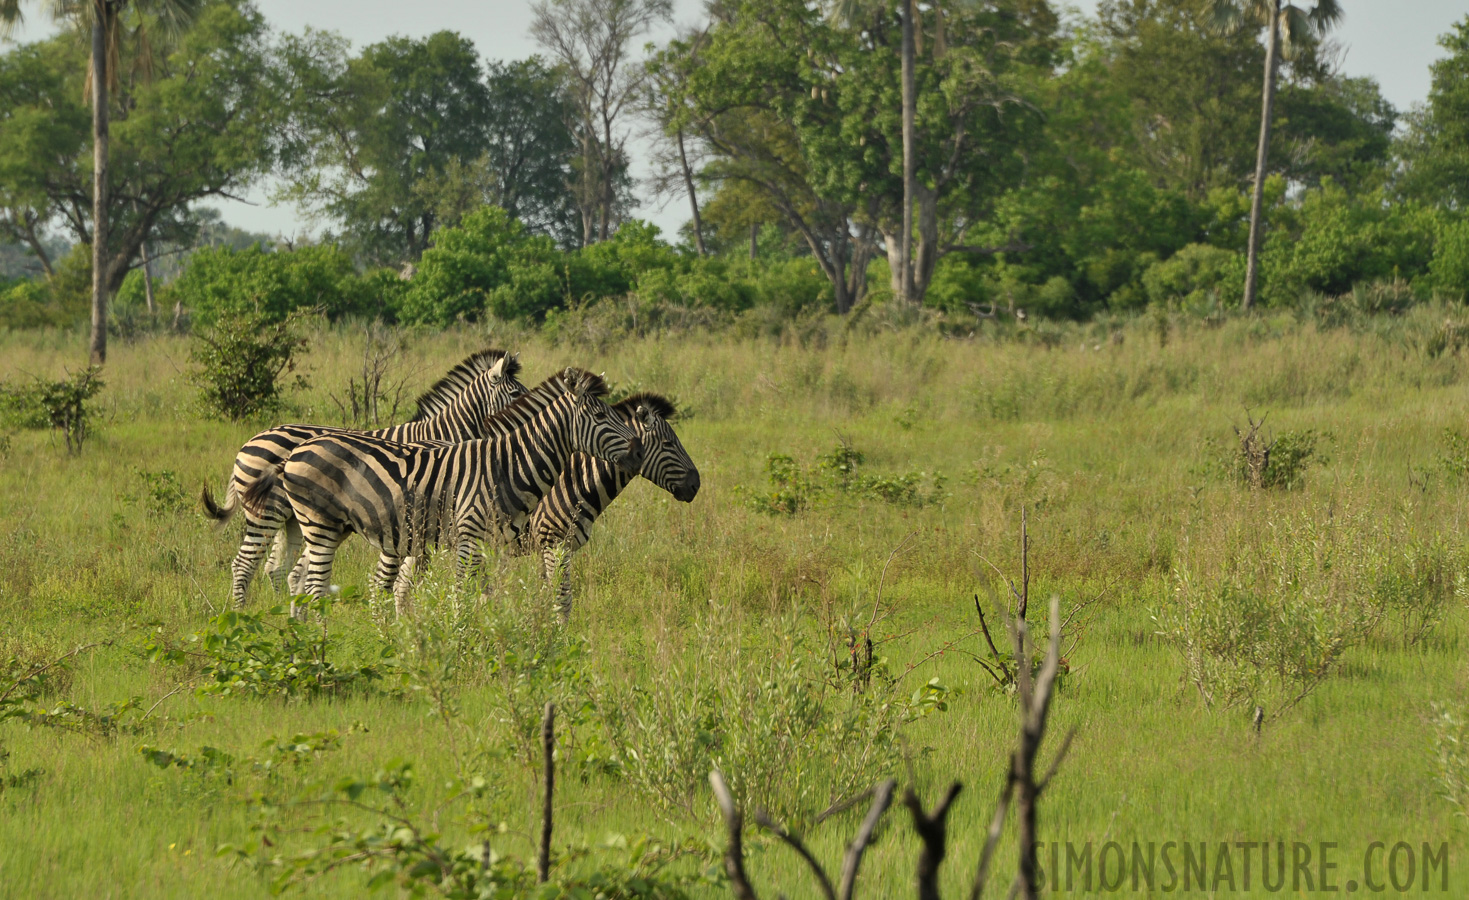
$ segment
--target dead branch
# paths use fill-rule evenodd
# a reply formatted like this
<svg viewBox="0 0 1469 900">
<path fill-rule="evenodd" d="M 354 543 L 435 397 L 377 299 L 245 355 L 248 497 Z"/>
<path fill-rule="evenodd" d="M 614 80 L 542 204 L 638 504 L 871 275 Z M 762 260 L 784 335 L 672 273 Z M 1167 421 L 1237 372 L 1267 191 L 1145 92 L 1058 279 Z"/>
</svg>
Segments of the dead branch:
<svg viewBox="0 0 1469 900">
<path fill-rule="evenodd" d="M 848 847 L 843 862 L 840 895 L 840 900 L 851 900 L 859 867 L 864 853 L 871 840 L 877 824 L 890 805 L 895 785 L 895 779 L 889 778 L 877 786 L 872 804 L 856 836 Z"/>
<path fill-rule="evenodd" d="M 940 900 L 938 884 L 938 870 L 946 854 L 947 818 L 950 807 L 962 789 L 962 784 L 956 781 L 952 783 L 945 797 L 931 815 L 925 812 L 921 802 L 911 787 L 905 791 L 904 802 L 912 814 L 914 828 L 924 845 L 917 867 L 918 900 Z"/>
<path fill-rule="evenodd" d="M 785 829 L 774 822 L 762 808 L 756 811 L 755 816 L 757 823 L 767 830 L 773 833 L 800 855 L 816 877 L 826 900 L 836 900 L 836 894 L 829 877 L 824 869 L 800 840 Z"/>
<path fill-rule="evenodd" d="M 555 709 L 554 704 L 548 702 L 545 707 L 541 730 L 544 757 L 543 764 L 543 813 L 537 864 L 538 881 L 543 884 L 549 880 L 551 843 L 553 830 L 554 749 L 555 745 L 554 727 Z"/>
<path fill-rule="evenodd" d="M 724 857 L 725 870 L 731 884 L 731 890 L 736 900 L 758 900 L 758 896 L 750 885 L 744 869 L 742 837 L 742 815 L 737 807 L 721 773 L 714 769 L 709 776 L 709 781 L 726 824 L 728 844 Z"/>
</svg>

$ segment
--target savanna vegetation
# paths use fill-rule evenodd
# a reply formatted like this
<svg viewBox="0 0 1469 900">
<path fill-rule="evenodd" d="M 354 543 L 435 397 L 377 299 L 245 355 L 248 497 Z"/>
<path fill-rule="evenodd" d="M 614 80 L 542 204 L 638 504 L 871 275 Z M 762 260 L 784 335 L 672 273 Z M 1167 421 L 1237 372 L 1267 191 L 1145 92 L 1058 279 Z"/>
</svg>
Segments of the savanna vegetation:
<svg viewBox="0 0 1469 900">
<path fill-rule="evenodd" d="M 1016 747 L 1018 712 L 1050 677 L 1048 738 L 1028 755 L 1046 788 L 995 830 L 992 893 L 1011 883 L 1022 833 L 1093 854 L 1070 892 L 1110 891 L 1105 846 L 1286 844 L 1293 894 L 1385 881 L 1362 865 L 1374 844 L 1414 851 L 1413 889 L 1457 894 L 1469 787 L 1466 510 L 1469 358 L 1469 18 L 1444 33 L 1425 104 L 1398 111 L 1370 78 L 1345 77 L 1331 35 L 1342 8 L 1202 0 L 1105 0 L 1086 18 L 1039 0 L 712 3 L 696 28 L 639 50 L 671 11 L 667 0 L 537 0 L 533 59 L 489 62 L 454 32 L 353 47 L 331 31 L 280 34 L 245 0 L 36 5 L 0 0 L 0 22 L 43 7 L 67 25 L 58 37 L 0 52 L 0 892 L 3 896 L 358 896 L 368 889 L 453 897 L 749 897 L 724 859 L 733 811 L 744 812 L 744 862 L 759 896 L 822 894 L 791 842 L 801 840 L 832 874 L 872 802 L 899 784 L 933 810 L 948 796 L 947 862 L 920 896 L 967 896 Z M 327 599 L 290 598 L 260 578 L 239 610 L 227 598 L 239 526 L 218 532 L 198 512 L 200 486 L 221 487 L 242 441 L 284 420 L 372 428 L 408 419 L 418 391 L 485 346 L 520 352 L 527 385 L 573 364 L 608 374 L 613 396 L 665 394 L 704 485 L 691 505 L 635 482 L 574 557 L 575 615 L 560 626 L 536 560 L 499 551 L 465 580 L 445 557 L 426 560 L 407 616 L 367 585 L 376 555 L 360 540 L 343 548 Z M 867 846 L 857 895 L 907 895 L 938 844 L 896 801 Z M 263 184 L 320 226 L 311 239 L 234 230 L 207 204 Z M 1159 877 L 1151 892 L 1275 893 L 1257 868 Z M 555 708 L 552 853 L 540 861 L 546 705 Z M 1062 625 L 1054 661 L 1006 635 L 1015 614 L 1039 637 L 1053 597 Z M 632 212 L 652 196 L 688 204 L 689 225 L 667 236 Z M 652 179 L 632 177 L 634 128 L 655 154 Z M 1335 873 L 1293 848 L 1339 846 Z"/>
<path fill-rule="evenodd" d="M 520 349 L 531 381 L 569 362 L 605 368 L 619 393 L 659 385 L 683 410 L 675 428 L 702 471 L 704 489 L 690 506 L 639 483 L 611 508 L 576 561 L 577 612 L 567 629 L 555 626 L 532 559 L 500 558 L 483 585 L 460 593 L 446 560 L 435 561 L 413 618 L 401 621 L 363 589 L 376 557 L 358 541 L 338 558 L 340 592 L 318 617 L 293 624 L 264 580 L 240 613 L 228 608 L 228 564 L 239 534 L 218 534 L 195 510 L 197 486 L 222 482 L 237 446 L 267 419 L 231 423 L 202 415 L 185 337 L 140 337 L 115 355 L 80 453 L 68 455 L 61 433 L 9 419 L 0 492 L 6 679 L 0 872 L 20 896 L 110 891 L 130 895 L 358 895 L 375 875 L 407 884 L 420 857 L 393 822 L 406 818 L 451 854 L 488 845 L 507 871 L 529 880 L 539 818 L 539 722 L 544 702 L 559 708 L 554 884 L 658 874 L 664 895 L 721 896 L 723 827 L 704 776 L 717 765 L 748 808 L 762 807 L 834 867 L 866 804 L 832 815 L 828 808 L 890 774 L 935 800 L 952 778 L 967 784 L 951 812 L 946 895 L 966 890 L 1014 738 L 1015 698 L 980 628 L 975 599 L 997 631 L 1021 576 L 1019 529 L 1026 514 L 1032 599 L 1058 596 L 1069 623 L 1051 730 L 1076 737 L 1039 810 L 1043 840 L 1332 840 L 1343 846 L 1343 881 L 1372 840 L 1462 844 L 1466 560 L 1462 544 L 1466 364 L 1455 310 L 1422 308 L 1391 320 L 1362 314 L 1336 326 L 1283 314 L 1205 324 L 1186 316 L 1049 327 L 991 325 L 969 340 L 877 319 L 816 318 L 781 335 L 627 335 L 603 345 L 508 328 L 411 334 L 392 374 L 416 387 L 486 341 Z M 350 423 L 338 401 L 362 368 L 363 330 L 304 324 L 306 389 L 287 390 L 278 417 Z M 860 894 L 904 894 L 918 841 L 895 817 L 868 851 Z M 799 896 L 816 890 L 800 860 L 751 827 L 746 843 L 755 884 Z M 48 370 L 75 356 L 84 334 L 8 337 L 5 374 Z M 1010 878 L 1014 833 L 1006 829 L 997 871 Z M 404 864 L 358 868 L 370 851 Z"/>
</svg>

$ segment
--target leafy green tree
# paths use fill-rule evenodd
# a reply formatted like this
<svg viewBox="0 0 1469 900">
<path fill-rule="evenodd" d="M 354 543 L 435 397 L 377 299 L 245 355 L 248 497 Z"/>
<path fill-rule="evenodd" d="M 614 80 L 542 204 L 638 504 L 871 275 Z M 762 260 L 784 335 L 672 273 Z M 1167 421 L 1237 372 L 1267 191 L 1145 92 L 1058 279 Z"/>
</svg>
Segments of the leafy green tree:
<svg viewBox="0 0 1469 900">
<path fill-rule="evenodd" d="M 90 54 L 87 60 L 86 75 L 92 110 L 93 175 L 92 179 L 93 281 L 90 355 L 93 366 L 106 362 L 107 302 L 112 289 L 113 261 L 110 254 L 111 234 L 109 227 L 109 151 L 112 96 L 119 86 L 119 64 L 125 43 L 125 30 L 131 27 L 134 46 L 142 53 L 134 59 L 143 65 L 138 71 L 147 75 L 152 63 L 149 35 L 154 29 L 171 38 L 184 28 L 199 10 L 199 0 L 94 0 L 90 3 L 48 0 L 43 5 L 51 16 L 90 38 Z M 8 31 L 22 20 L 21 0 L 0 0 L 0 27 Z M 128 109 L 125 103 L 120 105 L 120 112 Z"/>
<path fill-rule="evenodd" d="M 248 3 L 219 2 L 202 6 L 189 26 L 168 43 L 168 52 L 143 56 L 136 30 L 120 30 L 117 58 L 135 62 L 113 70 L 119 79 L 106 95 L 112 107 L 108 120 L 105 207 L 100 236 L 95 227 L 96 149 L 80 97 L 87 76 L 85 49 L 66 35 L 6 53 L 0 66 L 0 95 L 19 102 L 0 105 L 0 168 L 5 174 L 2 201 L 35 211 L 39 222 L 56 222 L 78 242 L 92 248 L 92 313 L 99 315 L 97 284 L 101 277 L 104 317 L 106 298 L 116 291 L 149 239 L 187 245 L 199 223 L 190 206 L 206 198 L 235 196 L 271 167 L 277 108 L 269 88 L 270 57 L 264 20 Z M 105 250 L 100 270 L 94 263 L 99 246 Z M 106 342 L 94 333 L 93 351 Z"/>
<path fill-rule="evenodd" d="M 1398 150 L 1404 169 L 1399 188 L 1402 195 L 1419 198 L 1425 202 L 1443 204 L 1462 211 L 1469 208 L 1469 15 L 1437 41 L 1449 55 L 1430 64 L 1432 79 L 1427 105 L 1410 116 L 1409 126 Z"/>
<path fill-rule="evenodd" d="M 420 39 L 397 37 L 366 47 L 359 56 L 349 58 L 346 40 L 329 32 L 309 31 L 303 36 L 287 38 L 282 44 L 283 93 L 288 100 L 291 124 L 281 157 L 288 182 L 279 197 L 297 202 L 316 215 L 339 223 L 350 242 L 366 259 L 386 265 L 416 259 L 431 242 L 445 206 L 459 213 L 482 203 L 453 200 L 467 193 L 476 198 L 489 193 L 492 168 L 482 162 L 487 150 L 486 126 L 492 114 L 491 98 L 473 42 L 448 30 Z"/>
<path fill-rule="evenodd" d="M 349 255 L 335 244 L 321 244 L 284 252 L 267 251 L 258 244 L 238 251 L 226 246 L 202 249 L 192 254 L 184 271 L 167 289 L 173 298 L 190 310 L 197 323 L 212 326 L 222 317 L 250 315 L 269 323 L 280 322 L 296 310 L 319 310 L 333 318 L 353 312 L 381 312 L 368 308 L 366 294 Z"/>
<path fill-rule="evenodd" d="M 1263 97 L 1252 199 L 1245 282 L 1242 308 L 1249 309 L 1255 303 L 1259 265 L 1259 251 L 1263 227 L 1263 193 L 1267 170 L 1271 127 L 1273 118 L 1279 57 L 1292 57 L 1296 48 L 1325 33 L 1342 15 L 1336 0 L 1317 0 L 1309 11 L 1280 0 L 1210 0 L 1210 10 L 1216 28 L 1221 31 L 1238 30 L 1248 24 L 1263 26 L 1268 34 L 1264 67 Z"/>
<path fill-rule="evenodd" d="M 759 189 L 803 237 L 834 288 L 838 311 L 848 310 L 864 290 L 866 263 L 879 236 L 886 246 L 896 296 L 904 296 L 903 271 L 912 269 L 913 299 L 921 301 L 938 260 L 948 252 L 993 252 L 966 239 L 989 218 L 995 198 L 1022 174 L 1025 149 L 1039 137 L 1039 117 L 1026 98 L 1030 78 L 1049 67 L 1056 21 L 1046 3 L 1012 0 L 946 6 L 930 19 L 941 29 L 916 62 L 917 91 L 914 206 L 916 239 L 911 266 L 903 266 L 903 175 L 901 77 L 901 19 L 886 5 L 852 27 L 837 27 L 818 10 L 791 0 L 745 0 L 715 7 L 716 19 L 698 41 L 673 41 L 655 65 L 682 93 L 682 119 L 718 156 L 707 172 L 717 179 L 745 181 Z"/>
<path fill-rule="evenodd" d="M 562 76 L 535 56 L 523 61 L 489 63 L 486 79 L 490 107 L 486 124 L 488 164 L 493 177 L 488 203 L 505 209 L 508 215 L 523 222 L 529 231 L 553 236 L 562 246 L 574 246 L 581 236 L 575 197 L 571 191 L 578 140 L 570 124 L 575 120 L 575 109 Z"/>
</svg>

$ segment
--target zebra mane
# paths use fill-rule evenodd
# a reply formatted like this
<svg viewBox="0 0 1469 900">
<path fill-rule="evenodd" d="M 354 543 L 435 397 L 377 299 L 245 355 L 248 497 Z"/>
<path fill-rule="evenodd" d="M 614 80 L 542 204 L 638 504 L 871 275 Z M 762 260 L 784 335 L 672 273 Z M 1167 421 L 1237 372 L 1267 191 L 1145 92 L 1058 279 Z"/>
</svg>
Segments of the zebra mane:
<svg viewBox="0 0 1469 900">
<path fill-rule="evenodd" d="M 605 399 L 610 392 L 610 388 L 603 376 L 591 372 L 577 367 L 568 367 L 555 377 L 563 378 L 567 385 L 573 385 L 582 379 L 586 379 L 586 389 L 593 396 Z"/>
<path fill-rule="evenodd" d="M 662 395 L 644 392 L 631 395 L 613 405 L 618 411 L 630 415 L 635 414 L 639 405 L 645 406 L 666 421 L 671 421 L 677 416 L 677 410 L 673 402 Z"/>
<path fill-rule="evenodd" d="M 500 349 L 485 349 L 471 355 L 453 367 L 416 400 L 417 412 L 409 422 L 421 421 L 442 411 L 450 405 L 474 379 L 490 370 L 497 362 L 506 357 L 504 373 L 507 377 L 513 377 L 521 371 L 521 364 L 518 358 Z"/>
</svg>

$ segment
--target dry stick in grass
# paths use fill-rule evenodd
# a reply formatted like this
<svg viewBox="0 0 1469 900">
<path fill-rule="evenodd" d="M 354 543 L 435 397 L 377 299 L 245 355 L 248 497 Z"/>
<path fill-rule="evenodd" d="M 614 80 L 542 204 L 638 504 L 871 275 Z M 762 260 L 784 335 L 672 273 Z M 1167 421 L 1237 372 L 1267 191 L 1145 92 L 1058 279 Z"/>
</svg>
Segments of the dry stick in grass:
<svg viewBox="0 0 1469 900">
<path fill-rule="evenodd" d="M 1059 598 L 1053 595 L 1050 602 L 1050 636 L 1046 653 L 1040 669 L 1033 677 L 1027 661 L 1031 650 L 1027 625 L 1023 620 L 1016 620 L 1012 630 L 1018 660 L 1017 689 L 1019 699 L 1020 729 L 1018 745 L 1011 756 L 1011 762 L 970 896 L 974 900 L 982 897 L 989 863 L 1012 796 L 1017 807 L 1017 833 L 1020 850 L 1018 892 L 1026 900 L 1038 898 L 1039 873 L 1034 849 L 1036 845 L 1036 804 L 1058 769 L 1070 746 L 1075 731 L 1068 733 L 1050 767 L 1038 782 L 1035 777 L 1035 762 L 1046 732 L 1050 705 L 1059 671 L 1061 626 Z"/>
<path fill-rule="evenodd" d="M 918 900 L 940 900 L 938 884 L 938 870 L 946 854 L 947 818 L 950 807 L 962 789 L 962 785 L 957 781 L 952 783 L 946 795 L 931 815 L 924 811 L 921 801 L 911 787 L 905 791 L 904 802 L 912 814 L 914 828 L 924 845 L 917 867 Z"/>
<path fill-rule="evenodd" d="M 538 881 L 543 884 L 548 881 L 550 869 L 550 856 L 553 827 L 554 751 L 554 721 L 555 709 L 554 704 L 548 702 L 545 707 L 541 730 L 544 756 L 543 770 L 544 786 L 543 814 L 537 863 Z"/>
<path fill-rule="evenodd" d="M 722 775 L 717 769 L 709 774 L 709 781 L 726 824 L 728 839 L 728 846 L 724 855 L 725 870 L 731 884 L 731 890 L 736 900 L 759 900 L 750 884 L 744 870 L 742 839 L 743 817 L 735 803 Z"/>
<path fill-rule="evenodd" d="M 855 886 L 856 878 L 863 854 L 871 840 L 877 824 L 890 805 L 896 781 L 890 778 L 877 785 L 873 802 L 856 836 L 848 847 L 843 864 L 840 894 L 839 900 L 851 900 Z"/>
</svg>

